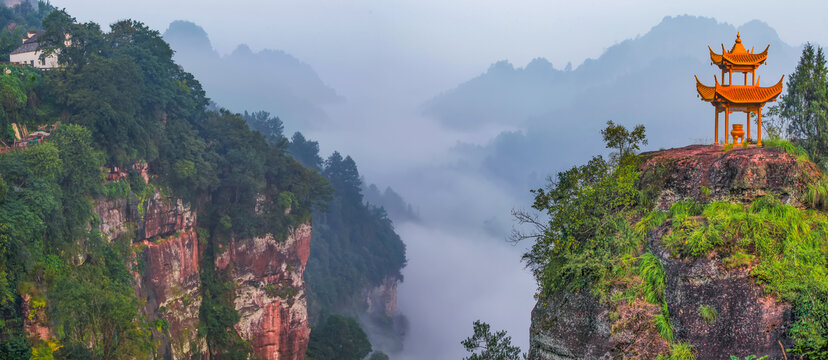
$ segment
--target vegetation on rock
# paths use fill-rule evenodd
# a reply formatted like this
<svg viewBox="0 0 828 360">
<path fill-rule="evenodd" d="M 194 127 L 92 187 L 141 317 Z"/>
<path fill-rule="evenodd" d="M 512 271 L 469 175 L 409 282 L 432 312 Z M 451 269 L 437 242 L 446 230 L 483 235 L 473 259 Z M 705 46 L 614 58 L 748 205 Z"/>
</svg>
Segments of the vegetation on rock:
<svg viewBox="0 0 828 360">
<path fill-rule="evenodd" d="M 32 127 L 59 122 L 59 127 L 44 144 L 0 155 L 0 333 L 0 359 L 28 359 L 35 348 L 36 355 L 69 358 L 128 359 L 150 356 L 156 351 L 150 330 L 158 325 L 149 323 L 138 313 L 142 303 L 134 294 L 131 240 L 101 238 L 91 204 L 98 197 L 120 198 L 132 193 L 144 200 L 147 189 L 157 189 L 192 204 L 199 213 L 199 240 L 206 246 L 201 258 L 202 302 L 200 335 L 206 338 L 211 355 L 228 359 L 248 357 L 249 347 L 233 329 L 238 317 L 233 304 L 233 285 L 227 274 L 214 268 L 214 260 L 231 237 L 261 236 L 268 233 L 284 238 L 290 228 L 311 220 L 312 209 L 327 202 L 331 191 L 324 178 L 287 156 L 285 146 L 269 144 L 261 133 L 249 129 L 242 115 L 207 109 L 208 100 L 198 81 L 172 61 L 172 51 L 156 32 L 137 21 L 125 20 L 113 24 L 106 33 L 95 23 L 80 23 L 63 11 L 40 11 L 47 52 L 60 50 L 61 71 L 42 72 L 6 64 L 0 76 L 2 107 L 0 138 L 9 139 L 6 130 L 11 122 Z M 29 343 L 23 322 L 31 315 L 22 311 L 24 297 L 44 303 L 53 338 L 47 345 Z M 129 168 L 136 163 L 147 163 L 151 172 L 149 186 L 132 171 L 128 180 L 104 185 L 103 167 Z M 0 6 L 0 20 L 17 21 L 21 17 L 3 17 L 8 11 Z M 72 46 L 63 44 L 65 34 L 72 36 Z"/>
<path fill-rule="evenodd" d="M 597 156 L 587 164 L 559 173 L 546 189 L 536 189 L 533 208 L 548 215 L 549 222 L 540 222 L 533 246 L 523 257 L 538 281 L 540 299 L 561 291 L 587 291 L 613 309 L 640 299 L 661 306 L 662 312 L 653 316 L 654 329 L 673 347 L 663 359 L 692 359 L 697 349 L 674 334 L 665 294 L 666 275 L 649 239 L 655 229 L 664 229 L 665 235 L 655 239 L 657 247 L 663 247 L 675 258 L 693 259 L 713 257 L 729 268 L 747 267 L 751 279 L 762 286 L 766 292 L 793 306 L 793 321 L 788 335 L 793 346 L 787 351 L 811 359 L 828 359 L 828 313 L 825 300 L 828 296 L 827 267 L 828 247 L 828 215 L 818 209 L 797 207 L 782 202 L 769 193 L 747 201 L 738 197 L 709 200 L 709 193 L 698 198 L 676 201 L 666 212 L 654 208 L 654 178 L 642 180 L 636 157 L 628 156 L 609 163 Z M 698 316 L 710 325 L 722 316 L 711 304 L 697 304 Z M 806 198 L 805 192 L 791 195 Z"/>
</svg>

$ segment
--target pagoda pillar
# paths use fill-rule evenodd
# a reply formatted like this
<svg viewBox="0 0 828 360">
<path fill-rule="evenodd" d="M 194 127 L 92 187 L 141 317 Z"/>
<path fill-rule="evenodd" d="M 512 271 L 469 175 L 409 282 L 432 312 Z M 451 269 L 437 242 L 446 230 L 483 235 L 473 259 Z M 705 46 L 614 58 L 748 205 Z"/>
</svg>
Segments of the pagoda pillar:
<svg viewBox="0 0 828 360">
<path fill-rule="evenodd" d="M 749 109 L 747 113 L 746 129 L 745 140 L 746 144 L 749 144 L 749 140 L 751 135 L 751 130 L 750 132 L 751 126 L 751 112 Z"/>
<path fill-rule="evenodd" d="M 761 123 L 762 115 L 761 111 L 761 107 L 760 107 L 757 113 L 757 145 L 760 146 L 762 145 L 761 138 L 761 128 L 762 130 Z"/>
<path fill-rule="evenodd" d="M 746 87 L 747 83 L 747 73 L 745 73 L 747 72 L 743 73 L 744 77 L 744 84 Z"/>
<path fill-rule="evenodd" d="M 751 71 L 752 77 L 752 85 L 756 86 L 755 72 L 753 71 Z"/>
<path fill-rule="evenodd" d="M 717 106 L 714 106 L 715 118 L 715 130 L 714 145 L 719 145 L 719 121 L 718 110 Z"/>
<path fill-rule="evenodd" d="M 727 107 L 725 107 L 725 140 L 724 144 L 727 145 L 729 141 L 729 108 Z"/>
<path fill-rule="evenodd" d="M 732 69 L 729 68 L 729 72 L 728 73 L 729 77 L 728 86 L 732 85 L 732 77 L 733 73 Z"/>
</svg>

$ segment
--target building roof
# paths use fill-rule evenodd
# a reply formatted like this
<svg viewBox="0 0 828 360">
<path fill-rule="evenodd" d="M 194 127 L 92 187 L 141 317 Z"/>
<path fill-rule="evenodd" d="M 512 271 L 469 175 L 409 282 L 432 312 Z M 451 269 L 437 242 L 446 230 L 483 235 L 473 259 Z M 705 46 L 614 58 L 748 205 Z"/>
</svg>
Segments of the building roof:
<svg viewBox="0 0 828 360">
<path fill-rule="evenodd" d="M 19 47 L 9 54 L 16 54 L 23 53 L 32 52 L 37 50 L 39 46 L 39 40 L 40 36 L 45 32 L 43 31 L 39 31 L 24 41 L 22 46 Z"/>
<path fill-rule="evenodd" d="M 754 53 L 752 49 L 748 52 L 743 45 L 739 33 L 737 33 L 737 38 L 733 46 L 730 51 L 726 50 L 722 43 L 722 53 L 720 54 L 715 53 L 708 45 L 711 61 L 715 64 L 720 66 L 725 64 L 736 65 L 758 66 L 766 61 L 768 53 L 769 44 L 762 53 Z"/>
<path fill-rule="evenodd" d="M 716 79 L 715 86 L 707 86 L 701 83 L 696 76 L 696 85 L 699 96 L 705 101 L 715 101 L 739 104 L 764 103 L 770 101 L 775 101 L 776 97 L 781 94 L 784 78 L 784 74 L 777 84 L 769 87 L 762 87 L 758 85 L 732 85 L 724 86 L 719 84 Z"/>
</svg>

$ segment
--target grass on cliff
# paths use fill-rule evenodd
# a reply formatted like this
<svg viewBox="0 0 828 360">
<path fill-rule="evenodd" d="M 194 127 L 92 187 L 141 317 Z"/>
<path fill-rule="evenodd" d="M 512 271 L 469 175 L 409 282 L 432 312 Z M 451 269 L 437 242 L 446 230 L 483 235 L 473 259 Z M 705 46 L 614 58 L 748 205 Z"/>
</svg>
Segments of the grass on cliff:
<svg viewBox="0 0 828 360">
<path fill-rule="evenodd" d="M 810 161 L 807 151 L 803 148 L 785 139 L 777 137 L 770 137 L 763 142 L 764 147 L 772 148 L 776 148 L 780 149 L 789 154 L 796 156 L 798 160 L 805 161 Z"/>
<path fill-rule="evenodd" d="M 693 257 L 708 256 L 713 250 L 723 257 L 727 266 L 750 266 L 752 276 L 770 293 L 792 304 L 795 318 L 790 334 L 795 345 L 791 352 L 805 356 L 810 359 L 828 359 L 828 300 L 828 240 L 828 216 L 823 212 L 810 209 L 801 209 L 785 204 L 769 195 L 757 199 L 749 205 L 720 202 L 707 203 L 697 216 L 688 216 L 684 209 L 692 207 L 685 203 L 676 203 L 670 211 L 680 215 L 672 219 L 672 235 L 664 237 L 667 246 L 675 255 Z"/>
</svg>

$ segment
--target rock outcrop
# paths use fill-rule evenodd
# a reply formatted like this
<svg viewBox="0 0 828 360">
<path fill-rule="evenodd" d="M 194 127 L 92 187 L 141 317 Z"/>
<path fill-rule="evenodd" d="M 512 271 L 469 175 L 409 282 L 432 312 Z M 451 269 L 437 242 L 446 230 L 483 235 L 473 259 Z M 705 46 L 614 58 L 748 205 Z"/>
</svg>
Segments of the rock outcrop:
<svg viewBox="0 0 828 360">
<path fill-rule="evenodd" d="M 397 308 L 397 287 L 400 281 L 399 277 L 393 276 L 387 276 L 380 285 L 365 291 L 365 298 L 367 307 L 366 312 L 369 315 L 375 316 L 377 315 L 391 318 L 398 315 Z"/>
<path fill-rule="evenodd" d="M 790 348 L 792 344 L 787 335 L 793 320 L 790 305 L 768 294 L 751 274 L 751 265 L 728 266 L 717 251 L 698 258 L 679 255 L 665 249 L 664 240 L 673 230 L 668 220 L 647 234 L 646 249 L 654 254 L 661 264 L 665 277 L 664 297 L 675 341 L 692 344 L 697 359 L 722 359 L 734 355 L 768 355 L 772 359 L 783 359 L 783 347 Z M 722 147 L 706 146 L 688 147 L 641 154 L 639 187 L 655 198 L 655 208 L 666 210 L 676 201 L 693 199 L 702 202 L 719 200 L 746 204 L 761 196 L 772 195 L 793 206 L 803 206 L 807 188 L 822 176 L 814 164 L 777 149 L 755 147 L 725 151 Z M 559 291 L 539 299 L 532 313 L 529 359 L 602 359 L 629 358 L 652 359 L 669 352 L 670 346 L 660 335 L 653 318 L 662 313 L 661 307 L 638 299 L 631 303 L 627 301 L 598 300 L 585 288 L 582 292 Z M 703 306 L 713 309 L 719 314 L 714 321 L 705 321 L 700 313 Z M 788 359 L 797 358 L 786 353 Z"/>
<path fill-rule="evenodd" d="M 791 345 L 786 336 L 793 319 L 790 304 L 778 301 L 774 296 L 765 294 L 761 286 L 751 279 L 748 267 L 727 268 L 716 255 L 696 259 L 676 258 L 660 244 L 659 239 L 669 234 L 670 228 L 669 223 L 652 233 L 649 247 L 662 263 L 666 278 L 665 298 L 670 311 L 670 318 L 675 336 L 694 345 L 697 359 L 716 359 L 725 354 L 756 354 L 767 355 L 772 359 L 783 359 L 782 346 L 790 349 Z M 700 306 L 709 306 L 717 311 L 717 320 L 707 323 L 700 314 Z"/>
<path fill-rule="evenodd" d="M 816 165 L 808 161 L 801 161 L 795 156 L 778 149 L 754 147 L 748 148 L 738 148 L 727 151 L 718 146 L 693 145 L 687 147 L 640 154 L 641 164 L 639 168 L 641 175 L 640 183 L 642 188 L 649 187 L 657 193 L 656 203 L 658 208 L 664 210 L 677 201 L 683 199 L 714 200 L 724 199 L 747 202 L 766 194 L 773 194 L 783 201 L 799 205 L 802 200 L 795 195 L 802 195 L 809 184 L 817 180 L 820 175 Z"/>
<path fill-rule="evenodd" d="M 358 315 L 361 325 L 368 335 L 370 341 L 375 349 L 389 353 L 397 353 L 403 350 L 403 340 L 408 328 L 408 319 L 398 311 L 397 302 L 397 288 L 402 279 L 397 275 L 387 275 L 379 285 L 363 290 L 364 307 L 363 312 Z"/>
<path fill-rule="evenodd" d="M 104 237 L 112 241 L 131 240 L 135 254 L 133 269 L 137 295 L 144 303 L 141 314 L 155 325 L 152 331 L 157 343 L 157 357 L 168 359 L 208 358 L 208 351 L 204 337 L 199 335 L 199 309 L 202 303 L 199 267 L 202 249 L 196 229 L 197 219 L 195 212 L 180 200 L 170 198 L 156 192 L 142 201 L 135 197 L 116 199 L 101 199 L 96 202 L 95 211 L 100 217 L 99 229 Z M 216 260 L 216 268 L 229 270 L 236 287 L 235 305 L 242 318 L 236 327 L 240 335 L 251 344 L 258 358 L 272 360 L 292 360 L 303 359 L 309 338 L 309 330 L 303 273 L 310 252 L 311 226 L 306 223 L 292 230 L 286 239 L 276 239 L 270 235 L 259 238 L 233 240 Z M 45 332 L 38 327 L 37 333 Z"/>
<path fill-rule="evenodd" d="M 131 239 L 135 253 L 134 276 L 137 296 L 145 302 L 141 312 L 154 326 L 153 333 L 158 342 L 158 355 L 163 358 L 178 359 L 190 358 L 195 354 L 207 354 L 205 338 L 198 336 L 199 310 L 201 303 L 199 265 L 200 251 L 195 227 L 197 218 L 194 212 L 180 200 L 164 197 L 160 192 L 156 192 L 143 201 L 133 197 L 127 199 L 101 200 L 96 203 L 96 211 L 101 219 L 100 229 L 103 235 L 112 240 Z"/>
<path fill-rule="evenodd" d="M 308 258 L 311 235 L 311 224 L 304 224 L 291 231 L 286 240 L 279 241 L 270 235 L 249 239 L 233 239 L 224 252 L 216 258 L 217 269 L 228 269 L 236 284 L 235 306 L 242 318 L 235 327 L 240 335 L 252 345 L 255 353 L 260 359 L 275 360 L 299 360 L 304 359 L 310 332 L 303 275 Z"/>
</svg>

